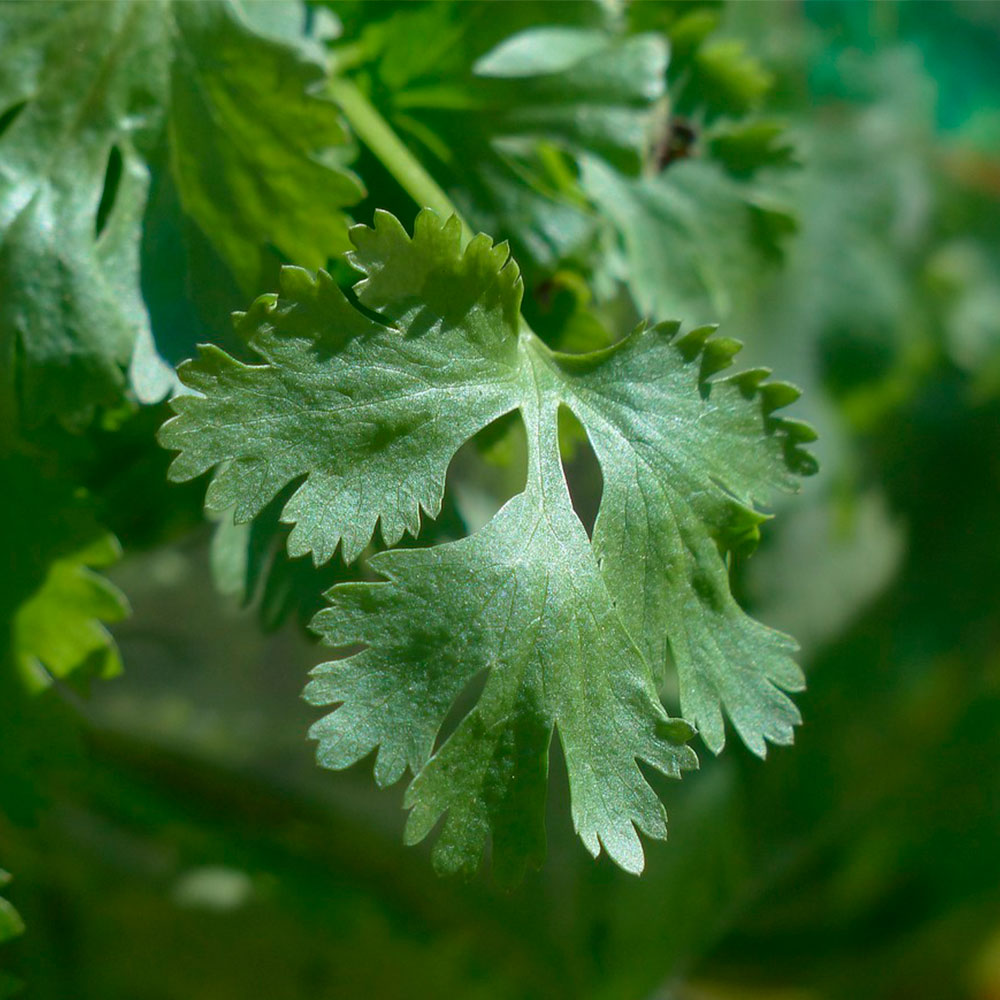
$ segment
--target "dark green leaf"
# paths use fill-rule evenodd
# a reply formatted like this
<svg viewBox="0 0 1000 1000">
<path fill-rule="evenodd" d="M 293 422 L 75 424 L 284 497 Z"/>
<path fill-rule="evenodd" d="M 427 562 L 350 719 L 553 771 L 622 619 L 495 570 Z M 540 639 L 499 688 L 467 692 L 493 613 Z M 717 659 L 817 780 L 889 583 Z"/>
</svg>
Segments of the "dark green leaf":
<svg viewBox="0 0 1000 1000">
<path fill-rule="evenodd" d="M 134 358 L 134 382 L 141 399 L 162 398 L 172 383 L 172 374 L 157 358 L 146 308 L 140 294 L 140 238 L 150 176 L 148 162 L 168 134 L 170 164 L 183 208 L 208 237 L 248 292 L 261 280 L 261 253 L 269 246 L 315 266 L 346 245 L 346 220 L 341 209 L 361 197 L 359 181 L 343 168 L 346 134 L 333 105 L 311 93 L 324 71 L 293 46 L 253 33 L 234 5 L 225 2 L 171 3 L 117 2 L 3 5 L 0 25 L 0 112 L 16 111 L 0 138 L 0 281 L 6 289 L 0 309 L 0 354 L 8 371 L 0 391 L 0 417 L 9 425 L 34 426 L 54 417 L 73 427 L 88 422 L 95 407 L 116 404 L 125 384 L 124 367 Z"/>
</svg>

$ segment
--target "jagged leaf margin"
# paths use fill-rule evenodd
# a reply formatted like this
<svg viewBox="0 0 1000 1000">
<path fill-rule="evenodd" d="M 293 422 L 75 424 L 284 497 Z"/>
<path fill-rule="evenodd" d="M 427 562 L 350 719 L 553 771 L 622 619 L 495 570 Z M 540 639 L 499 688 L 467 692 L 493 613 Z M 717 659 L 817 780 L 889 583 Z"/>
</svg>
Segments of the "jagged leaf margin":
<svg viewBox="0 0 1000 1000">
<path fill-rule="evenodd" d="M 723 706 L 750 747 L 762 755 L 766 741 L 788 742 L 799 715 L 782 691 L 802 686 L 791 640 L 748 619 L 730 596 L 723 552 L 752 540 L 763 517 L 754 504 L 814 468 L 802 445 L 814 437 L 810 427 L 773 414 L 798 394 L 785 383 L 765 383 L 766 369 L 716 379 L 740 346 L 703 328 L 678 337 L 677 323 L 642 329 L 607 350 L 577 357 L 548 351 L 519 320 L 521 279 L 507 251 L 480 234 L 462 251 L 460 225 L 423 212 L 411 239 L 392 216 L 378 212 L 374 228 L 355 227 L 352 263 L 366 275 L 354 290 L 367 313 L 358 312 L 329 277 L 286 268 L 280 295 L 259 299 L 239 324 L 263 364 L 245 365 L 210 347 L 180 373 L 194 393 L 174 401 L 178 414 L 160 431 L 163 445 L 179 450 L 171 475 L 181 480 L 215 469 L 207 503 L 252 519 L 290 481 L 301 483 L 283 508 L 291 550 L 324 562 L 339 545 L 348 561 L 362 552 L 378 522 L 389 545 L 440 508 L 448 462 L 462 443 L 498 416 L 517 409 L 529 434 L 529 482 L 484 529 L 465 539 L 425 549 L 387 552 L 370 561 L 384 582 L 341 585 L 328 594 L 336 610 L 321 613 L 314 624 L 335 648 L 362 641 L 365 651 L 317 669 L 309 700 L 339 707 L 314 728 L 323 764 L 343 768 L 377 748 L 376 779 L 386 785 L 411 770 L 409 839 L 420 839 L 447 812 L 435 859 L 446 869 L 474 870 L 489 834 L 498 871 L 513 878 L 544 849 L 540 824 L 549 739 L 558 730 L 569 767 L 574 823 L 593 854 L 603 846 L 628 871 L 643 867 L 637 829 L 657 838 L 666 834 L 662 808 L 635 764 L 637 757 L 674 776 L 694 764 L 687 725 L 666 715 L 656 694 L 668 633 L 679 670 L 685 712 L 700 721 L 710 747 L 721 750 Z M 564 404 L 582 421 L 602 464 L 606 489 L 591 545 L 572 508 L 559 459 L 557 413 Z M 487 678 L 483 696 L 440 748 L 434 746 L 452 700 L 483 670 Z M 646 517 L 638 546 L 615 534 L 644 501 L 651 476 L 665 493 Z"/>
</svg>

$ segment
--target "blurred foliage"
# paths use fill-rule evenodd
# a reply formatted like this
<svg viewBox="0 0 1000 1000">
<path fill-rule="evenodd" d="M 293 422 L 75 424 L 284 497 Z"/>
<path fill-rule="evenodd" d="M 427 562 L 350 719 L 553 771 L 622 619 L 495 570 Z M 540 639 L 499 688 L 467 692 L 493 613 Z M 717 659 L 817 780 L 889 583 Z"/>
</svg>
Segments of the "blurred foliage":
<svg viewBox="0 0 1000 1000">
<path fill-rule="evenodd" d="M 645 3 L 605 29 L 620 39 L 661 31 L 670 41 L 665 114 L 652 95 L 629 109 L 659 122 L 661 171 L 647 175 L 618 158 L 610 182 L 651 202 L 638 210 L 595 191 L 570 136 L 497 153 L 492 138 L 523 137 L 521 122 L 447 104 L 482 55 L 519 30 L 557 22 L 588 31 L 615 17 L 596 5 L 506 4 L 458 37 L 443 31 L 434 50 L 408 44 L 411 18 L 464 26 L 463 6 L 335 3 L 312 11 L 311 38 L 328 37 L 422 158 L 461 148 L 442 176 L 451 195 L 494 221 L 510 211 L 534 272 L 530 320 L 554 342 L 592 345 L 615 336 L 657 297 L 726 316 L 726 330 L 807 389 L 801 407 L 819 429 L 824 474 L 770 526 L 753 558 L 734 557 L 733 583 L 755 614 L 802 637 L 808 681 L 798 742 L 762 763 L 739 750 L 704 762 L 702 775 L 662 789 L 671 813 L 670 842 L 650 845 L 642 881 L 585 857 L 567 824 L 565 778 L 557 767 L 549 802 L 549 863 L 514 893 L 434 877 L 425 851 L 401 848 L 399 795 L 375 792 L 364 764 L 333 781 L 316 771 L 302 735 L 313 717 L 297 695 L 318 654 L 292 626 L 265 635 L 213 586 L 198 488 L 163 487 L 166 458 L 148 446 L 163 413 L 123 399 L 66 443 L 67 428 L 50 428 L 12 446 L 0 425 L 5 463 L 26 463 L 71 498 L 56 521 L 41 503 L 2 522 L 16 560 L 32 517 L 45 520 L 45 558 L 88 580 L 98 542 L 111 529 L 131 555 L 111 575 L 135 609 L 114 631 L 127 672 L 81 697 L 86 675 L 111 672 L 106 646 L 72 688 L 61 681 L 29 696 L 13 671 L 0 671 L 0 865 L 16 874 L 0 902 L 0 929 L 26 923 L 27 933 L 0 945 L 0 996 L 16 978 L 31 984 L 26 996 L 88 1000 L 379 997 L 890 998 L 991 1000 L 1000 995 L 1000 539 L 996 526 L 1000 464 L 1000 7 L 976 2 Z M 154 159 L 142 241 L 142 292 L 165 357 L 181 357 L 188 332 L 231 344 L 222 316 L 240 303 L 237 280 L 206 233 L 183 215 L 166 161 Z M 215 541 L 217 571 L 272 624 L 297 611 L 298 566 L 276 562 L 273 540 L 247 528 L 241 546 Z M 412 214 L 405 195 L 363 149 L 353 165 L 369 186 L 359 217 L 376 205 Z M 0 585 L 7 651 L 23 595 L 12 575 Z M 492 101 L 538 81 L 491 77 L 473 86 Z M 271 39 L 292 29 L 263 4 L 244 5 Z M 524 205 L 504 201 L 505 180 L 515 168 L 532 179 Z M 494 508 L 518 486 L 497 473 L 476 503 Z M 436 98 L 411 87 L 426 69 L 457 84 Z M 533 236 L 539 204 L 559 207 L 554 233 Z M 663 281 L 630 274 L 655 249 Z M 692 186 L 708 177 L 718 188 L 705 205 Z M 597 259 L 586 260 L 584 231 L 603 241 Z M 5 469 L 4 504 L 21 504 Z"/>
</svg>

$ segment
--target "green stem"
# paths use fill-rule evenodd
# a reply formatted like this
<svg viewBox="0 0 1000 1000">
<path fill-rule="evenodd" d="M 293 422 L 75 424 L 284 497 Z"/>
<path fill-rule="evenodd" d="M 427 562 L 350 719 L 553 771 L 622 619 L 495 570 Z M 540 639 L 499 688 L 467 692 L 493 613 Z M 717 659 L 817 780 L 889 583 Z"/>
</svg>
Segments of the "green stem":
<svg viewBox="0 0 1000 1000">
<path fill-rule="evenodd" d="M 462 225 L 464 243 L 472 239 L 473 233 L 446 193 L 400 139 L 388 123 L 354 83 L 344 78 L 334 78 L 329 85 L 329 93 L 338 104 L 356 134 L 419 206 L 431 208 L 444 218 L 455 215 Z"/>
</svg>

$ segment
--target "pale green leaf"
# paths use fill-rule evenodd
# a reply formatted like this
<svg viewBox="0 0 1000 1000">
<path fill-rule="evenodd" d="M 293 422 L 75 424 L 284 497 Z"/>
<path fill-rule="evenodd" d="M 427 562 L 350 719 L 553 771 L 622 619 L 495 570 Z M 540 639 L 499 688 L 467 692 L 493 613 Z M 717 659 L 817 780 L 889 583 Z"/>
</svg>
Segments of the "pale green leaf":
<svg viewBox="0 0 1000 1000">
<path fill-rule="evenodd" d="M 481 530 L 460 541 L 378 555 L 369 561 L 382 582 L 336 585 L 313 625 L 335 649 L 363 643 L 364 651 L 318 668 L 307 697 L 315 704 L 340 706 L 313 727 L 323 765 L 344 768 L 376 750 L 375 779 L 388 785 L 410 771 L 408 840 L 419 840 L 447 813 L 434 857 L 444 870 L 473 870 L 490 836 L 499 875 L 514 879 L 543 850 L 542 811 L 550 738 L 557 732 L 567 761 L 575 826 L 592 854 L 603 848 L 626 870 L 640 871 L 644 859 L 637 831 L 661 838 L 666 831 L 663 809 L 636 762 L 675 776 L 695 763 L 688 724 L 669 718 L 656 693 L 671 651 L 679 672 L 684 714 L 701 726 L 710 748 L 721 749 L 723 711 L 752 750 L 763 754 L 765 741 L 788 742 L 799 715 L 783 691 L 802 686 L 791 640 L 747 618 L 729 594 L 725 551 L 752 543 L 762 516 L 755 506 L 811 469 L 806 425 L 772 416 L 798 393 L 784 383 L 763 383 L 763 370 L 714 380 L 740 346 L 701 328 L 678 338 L 676 323 L 640 330 L 613 348 L 587 355 L 558 354 L 543 346 L 519 318 L 521 279 L 506 249 L 479 235 L 463 250 L 459 225 L 423 212 L 411 239 L 395 219 L 380 212 L 374 229 L 355 228 L 352 262 L 366 275 L 354 289 L 367 314 L 353 307 L 328 277 L 286 268 L 281 295 L 260 298 L 240 324 L 260 363 L 243 365 L 213 347 L 180 371 L 193 393 L 173 401 L 178 414 L 161 431 L 161 443 L 180 452 L 170 474 L 180 480 L 214 469 L 208 501 L 251 519 L 289 483 L 299 483 L 280 515 L 292 526 L 288 548 L 326 561 L 340 544 L 348 560 L 362 552 L 378 524 L 388 545 L 420 527 L 420 512 L 438 512 L 449 462 L 462 443 L 505 412 L 517 411 L 528 435 L 526 486 Z M 581 421 L 601 464 L 605 486 L 592 544 L 573 508 L 560 459 L 557 415 L 564 405 Z M 478 676 L 486 678 L 483 693 L 448 738 L 436 746 L 451 706 Z"/>
<path fill-rule="evenodd" d="M 253 348 L 269 364 L 245 366 L 215 347 L 203 348 L 199 361 L 180 367 L 181 379 L 203 396 L 182 396 L 173 403 L 180 416 L 163 429 L 161 441 L 182 451 L 171 469 L 175 479 L 190 478 L 220 464 L 208 492 L 208 509 L 221 510 L 234 506 L 237 521 L 252 519 L 290 480 L 306 477 L 284 508 L 284 519 L 295 524 L 288 541 L 291 555 L 312 552 L 318 564 L 330 559 L 341 542 L 345 561 L 354 561 L 369 542 L 378 520 L 387 545 L 419 530 L 421 509 L 433 516 L 440 510 L 448 464 L 458 447 L 481 427 L 514 406 L 510 384 L 519 377 L 517 340 L 508 333 L 517 320 L 521 292 L 517 268 L 483 236 L 461 258 L 456 254 L 461 230 L 456 221 L 441 229 L 431 214 L 422 215 L 415 247 L 394 218 L 380 212 L 375 231 L 354 230 L 359 248 L 354 260 L 369 276 L 358 288 L 359 299 L 401 325 L 390 330 L 355 310 L 327 274 L 315 279 L 300 269 L 284 269 L 282 296 L 260 299 L 242 321 Z M 254 420 L 246 422 L 249 399 L 256 399 Z"/>
</svg>

